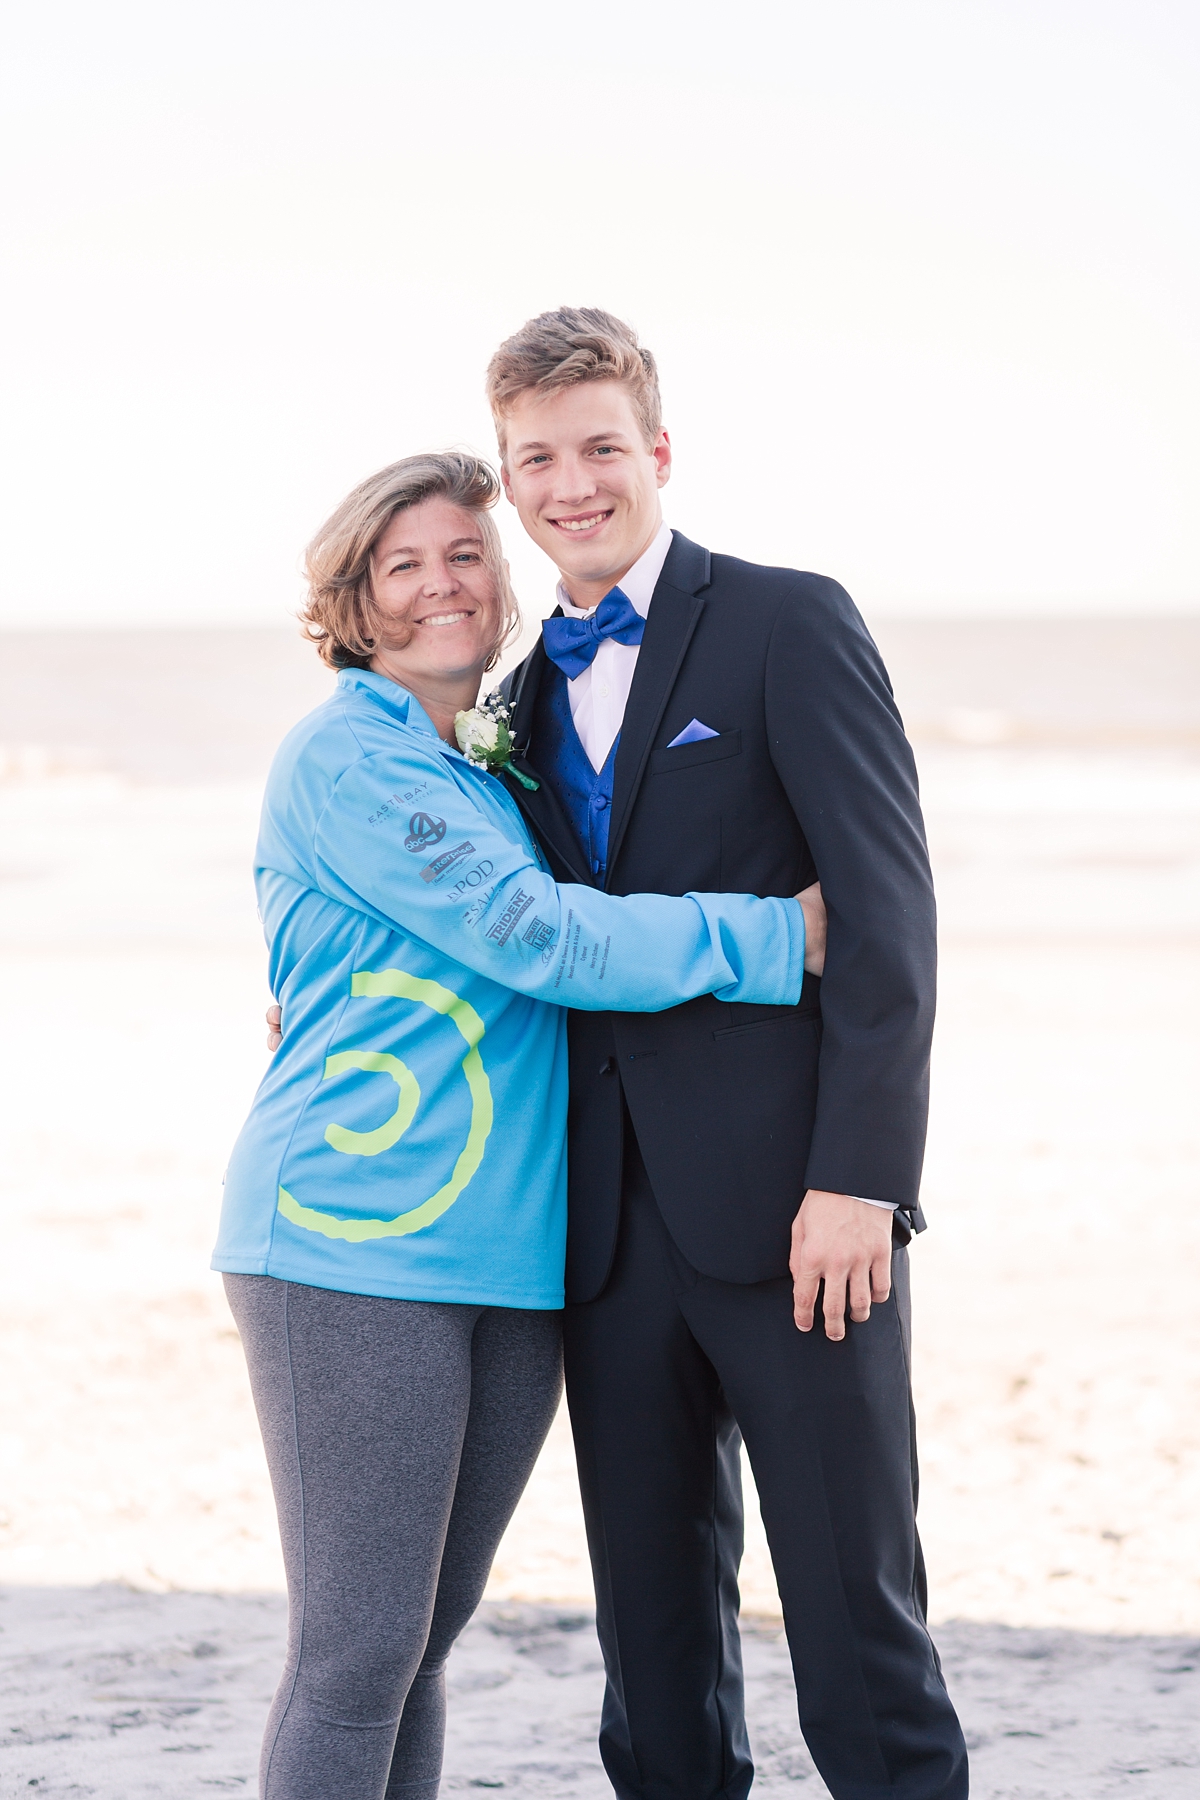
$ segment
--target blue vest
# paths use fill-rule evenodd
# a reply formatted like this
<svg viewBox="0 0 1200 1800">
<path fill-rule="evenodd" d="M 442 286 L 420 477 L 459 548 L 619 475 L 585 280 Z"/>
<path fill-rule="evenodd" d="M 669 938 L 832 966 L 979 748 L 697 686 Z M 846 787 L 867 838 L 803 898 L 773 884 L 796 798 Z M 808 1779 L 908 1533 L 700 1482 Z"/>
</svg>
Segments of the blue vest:
<svg viewBox="0 0 1200 1800">
<path fill-rule="evenodd" d="M 606 869 L 615 759 L 620 736 L 614 741 L 602 770 L 595 771 L 583 747 L 572 718 L 567 677 L 547 659 L 536 702 L 533 731 L 538 769 L 553 789 L 570 820 L 596 885 L 603 886 Z"/>
</svg>

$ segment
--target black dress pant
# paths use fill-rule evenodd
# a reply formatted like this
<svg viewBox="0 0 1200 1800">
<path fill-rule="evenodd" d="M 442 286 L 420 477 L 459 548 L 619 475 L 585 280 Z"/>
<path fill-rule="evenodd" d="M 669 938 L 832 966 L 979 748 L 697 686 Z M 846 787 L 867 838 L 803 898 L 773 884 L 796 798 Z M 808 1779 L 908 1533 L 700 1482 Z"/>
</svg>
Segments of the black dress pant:
<svg viewBox="0 0 1200 1800">
<path fill-rule="evenodd" d="M 600 1297 L 565 1311 L 567 1386 L 596 1588 L 598 1628 L 608 1677 L 600 1740 L 604 1765 L 620 1800 L 743 1800 L 754 1776 L 743 1715 L 737 1577 L 743 1542 L 739 1449 L 744 1436 L 757 1486 L 783 1608 L 804 1737 L 834 1800 L 960 1800 L 968 1793 L 965 1745 L 925 1623 L 924 1573 L 915 1524 L 916 1465 L 908 1371 L 907 1251 L 893 1252 L 893 1295 L 840 1343 L 795 1329 L 789 1280 L 738 1286 L 701 1275 L 679 1254 L 662 1221 L 628 1119 L 621 1227 L 613 1271 Z"/>
</svg>

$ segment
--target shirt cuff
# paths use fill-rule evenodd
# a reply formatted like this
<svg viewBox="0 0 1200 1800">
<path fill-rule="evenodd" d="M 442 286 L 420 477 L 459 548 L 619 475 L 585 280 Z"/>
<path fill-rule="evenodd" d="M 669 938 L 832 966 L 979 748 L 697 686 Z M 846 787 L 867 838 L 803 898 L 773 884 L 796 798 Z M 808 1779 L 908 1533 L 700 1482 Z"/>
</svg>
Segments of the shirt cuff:
<svg viewBox="0 0 1200 1800">
<path fill-rule="evenodd" d="M 896 1210 L 899 1203 L 888 1202 L 872 1199 L 862 1196 L 850 1196 L 860 1200 L 866 1204 L 893 1212 Z"/>
</svg>

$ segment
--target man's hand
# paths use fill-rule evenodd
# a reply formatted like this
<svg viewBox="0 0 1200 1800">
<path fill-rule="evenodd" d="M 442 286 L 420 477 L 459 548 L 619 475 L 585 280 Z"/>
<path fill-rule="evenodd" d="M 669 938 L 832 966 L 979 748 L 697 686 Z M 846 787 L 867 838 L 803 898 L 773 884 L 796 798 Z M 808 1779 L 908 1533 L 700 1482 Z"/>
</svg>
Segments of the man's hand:
<svg viewBox="0 0 1200 1800">
<path fill-rule="evenodd" d="M 819 976 L 823 973 L 826 946 L 827 916 L 819 881 L 813 884 L 795 896 L 801 907 L 805 924 L 805 970 Z"/>
<path fill-rule="evenodd" d="M 279 1004 L 272 1004 L 266 1011 L 266 1022 L 268 1030 L 267 1043 L 268 1049 L 273 1052 L 279 1047 L 282 1041 L 281 1018 L 281 1008 Z"/>
<path fill-rule="evenodd" d="M 797 1328 L 804 1333 L 812 1329 L 819 1283 L 825 1281 L 823 1311 L 826 1336 L 832 1340 L 844 1339 L 847 1285 L 851 1320 L 863 1323 L 869 1316 L 872 1301 L 883 1302 L 889 1297 L 892 1242 L 892 1212 L 847 1195 L 809 1189 L 793 1224 L 790 1269 L 794 1282 L 794 1315 Z"/>
</svg>

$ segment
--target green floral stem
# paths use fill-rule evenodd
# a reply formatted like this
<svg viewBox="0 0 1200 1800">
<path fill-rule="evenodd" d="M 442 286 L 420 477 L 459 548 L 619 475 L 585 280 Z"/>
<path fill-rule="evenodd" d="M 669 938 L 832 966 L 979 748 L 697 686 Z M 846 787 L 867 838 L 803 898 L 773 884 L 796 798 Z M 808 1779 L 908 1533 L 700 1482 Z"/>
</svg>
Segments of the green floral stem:
<svg viewBox="0 0 1200 1800">
<path fill-rule="evenodd" d="M 502 765 L 502 770 L 510 774 L 528 790 L 533 791 L 538 789 L 540 784 L 537 780 L 526 775 L 515 766 L 510 759 Z"/>
</svg>

